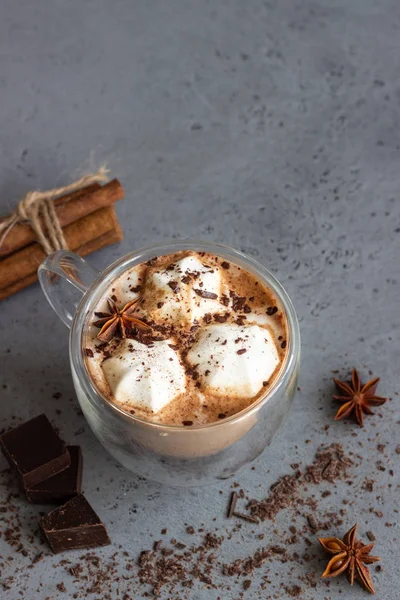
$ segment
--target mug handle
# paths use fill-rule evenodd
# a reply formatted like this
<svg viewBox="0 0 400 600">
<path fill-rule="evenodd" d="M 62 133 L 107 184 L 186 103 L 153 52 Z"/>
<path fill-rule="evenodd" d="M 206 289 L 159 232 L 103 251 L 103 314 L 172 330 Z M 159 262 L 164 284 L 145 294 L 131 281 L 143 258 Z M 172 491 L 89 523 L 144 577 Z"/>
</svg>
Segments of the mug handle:
<svg viewBox="0 0 400 600">
<path fill-rule="evenodd" d="M 70 328 L 78 305 L 82 297 L 92 282 L 100 273 L 79 256 L 67 250 L 59 250 L 47 256 L 38 269 L 38 278 L 43 291 L 49 303 L 63 322 Z"/>
</svg>

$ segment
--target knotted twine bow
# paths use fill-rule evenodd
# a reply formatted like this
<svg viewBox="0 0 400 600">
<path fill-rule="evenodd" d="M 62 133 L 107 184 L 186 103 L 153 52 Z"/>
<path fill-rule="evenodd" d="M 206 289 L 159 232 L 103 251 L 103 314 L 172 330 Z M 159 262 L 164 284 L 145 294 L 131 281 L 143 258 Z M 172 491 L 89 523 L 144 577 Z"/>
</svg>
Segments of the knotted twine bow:
<svg viewBox="0 0 400 600">
<path fill-rule="evenodd" d="M 45 191 L 32 191 L 27 193 L 25 197 L 21 200 L 16 209 L 10 216 L 0 223 L 0 247 L 15 225 L 19 223 L 29 223 L 35 233 L 36 237 L 46 254 L 50 254 L 56 250 L 67 249 L 67 244 L 57 216 L 53 200 L 61 196 L 71 192 L 76 191 L 93 183 L 97 183 L 107 181 L 108 177 L 107 175 L 108 171 L 105 166 L 101 166 L 97 172 L 86 175 L 74 182 L 66 186 Z"/>
</svg>

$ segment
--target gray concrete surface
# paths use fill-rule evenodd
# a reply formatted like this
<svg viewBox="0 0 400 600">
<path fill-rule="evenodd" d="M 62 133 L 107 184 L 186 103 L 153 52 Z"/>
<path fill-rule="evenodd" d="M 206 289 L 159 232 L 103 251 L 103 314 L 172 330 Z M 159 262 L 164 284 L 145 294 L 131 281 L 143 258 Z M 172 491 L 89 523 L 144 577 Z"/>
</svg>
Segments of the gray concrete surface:
<svg viewBox="0 0 400 600">
<path fill-rule="evenodd" d="M 293 299 L 301 322 L 303 349 L 300 388 L 283 430 L 253 469 L 247 468 L 236 479 L 251 496 L 261 497 L 278 476 L 291 472 L 292 462 L 310 463 L 319 444 L 338 441 L 361 458 L 352 471 L 353 485 L 338 484 L 318 510 L 339 510 L 343 497 L 348 499 L 342 527 L 326 534 L 342 534 L 357 521 L 362 537 L 371 529 L 377 537 L 375 552 L 382 558 L 382 572 L 371 571 L 380 599 L 397 600 L 400 583 L 397 555 L 399 544 L 399 415 L 400 173 L 400 3 L 396 0 L 280 0 L 157 1 L 137 0 L 49 2 L 3 1 L 0 8 L 0 209 L 5 215 L 26 191 L 67 183 L 77 174 L 104 161 L 124 184 L 127 198 L 116 207 L 126 236 L 122 244 L 94 254 L 90 260 L 100 269 L 131 249 L 170 238 L 195 237 L 225 242 L 257 258 L 277 275 Z M 85 459 L 84 490 L 109 529 L 114 545 L 97 553 L 105 560 L 118 548 L 136 556 L 141 549 L 148 548 L 167 525 L 170 537 L 185 539 L 183 521 L 225 531 L 224 511 L 232 482 L 205 489 L 173 490 L 140 480 L 116 465 L 96 441 L 78 412 L 68 366 L 68 331 L 47 306 L 37 285 L 1 303 L 1 389 L 0 428 L 44 411 L 57 423 L 65 440 L 82 444 Z M 3 535 L 0 539 L 1 582 L 14 575 L 15 583 L 1 598 L 58 599 L 71 597 L 76 590 L 72 577 L 51 566 L 60 560 L 49 556 L 27 571 L 30 559 L 10 548 Z M 335 407 L 330 400 L 332 369 L 344 375 L 354 366 L 382 377 L 380 392 L 393 398 L 359 429 L 350 422 L 333 422 Z M 273 562 L 258 572 L 245 598 L 257 598 L 257 584 L 267 572 L 271 581 L 262 598 L 289 598 L 283 587 L 291 581 L 302 586 L 301 599 L 360 599 L 366 593 L 341 578 L 328 585 L 317 577 L 315 589 L 301 582 L 309 566 Z M 262 545 L 246 526 L 219 549 L 225 563 Z M 268 543 L 277 543 L 293 521 L 301 525 L 303 517 L 284 510 L 273 523 L 259 525 Z M 242 580 L 229 579 L 230 590 L 210 590 L 198 582 L 189 593 L 190 599 L 240 598 Z M 27 507 L 18 499 L 25 542 L 40 508 Z M 326 560 L 311 533 L 313 555 L 312 568 L 321 573 Z M 362 490 L 366 476 L 377 480 L 372 494 Z M 0 496 L 3 501 L 10 490 L 2 478 Z M 132 598 L 142 598 L 146 588 L 133 588 Z M 63 579 L 68 592 L 56 590 Z M 381 455 L 376 448 L 378 443 L 386 445 Z M 304 542 L 295 548 L 302 555 Z M 376 467 L 382 459 L 385 472 Z"/>
</svg>

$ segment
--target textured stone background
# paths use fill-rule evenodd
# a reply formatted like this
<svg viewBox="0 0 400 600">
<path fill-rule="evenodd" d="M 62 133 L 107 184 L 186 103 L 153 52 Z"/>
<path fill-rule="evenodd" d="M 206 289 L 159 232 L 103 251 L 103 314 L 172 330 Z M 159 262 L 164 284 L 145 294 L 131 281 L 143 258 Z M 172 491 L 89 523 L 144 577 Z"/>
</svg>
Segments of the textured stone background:
<svg viewBox="0 0 400 600">
<path fill-rule="evenodd" d="M 282 432 L 252 470 L 246 469 L 236 478 L 251 496 L 261 497 L 278 476 L 291 472 L 290 462 L 309 463 L 320 443 L 338 441 L 363 457 L 352 486 L 339 485 L 321 507 L 338 509 L 344 496 L 350 500 L 340 535 L 358 520 L 361 535 L 372 529 L 377 536 L 376 551 L 382 558 L 382 572 L 372 574 L 380 599 L 396 600 L 400 583 L 397 556 L 399 545 L 399 457 L 394 450 L 399 441 L 399 373 L 400 211 L 399 188 L 400 140 L 400 3 L 396 0 L 273 0 L 161 1 L 135 0 L 52 2 L 3 0 L 0 9 L 0 161 L 1 213 L 6 214 L 21 195 L 31 189 L 65 184 L 84 170 L 105 161 L 126 187 L 126 199 L 116 207 L 126 236 L 122 245 L 99 252 L 90 259 L 100 269 L 131 249 L 170 238 L 193 237 L 222 241 L 254 256 L 276 274 L 292 296 L 300 318 L 304 346 L 299 392 Z M 1 391 L 0 428 L 44 411 L 60 426 L 63 438 L 82 445 L 85 459 L 84 490 L 109 528 L 115 547 L 97 553 L 106 559 L 119 543 L 133 555 L 150 546 L 162 527 L 167 526 L 172 537 L 184 539 L 182 520 L 186 522 L 226 527 L 223 516 L 231 482 L 205 489 L 173 490 L 140 480 L 117 466 L 99 445 L 77 412 L 67 357 L 67 330 L 47 306 L 37 285 L 1 304 L 1 368 L 4 385 Z M 333 422 L 331 370 L 339 369 L 344 376 L 353 365 L 382 377 L 380 392 L 393 398 L 360 430 L 350 422 Z M 70 597 L 75 590 L 71 578 L 65 577 L 68 594 L 57 592 L 56 585 L 62 578 L 50 557 L 23 575 L 21 568 L 30 561 L 14 551 L 0 538 L 1 555 L 14 558 L 1 566 L 0 581 L 16 573 L 18 582 L 5 597 L 37 599 Z M 329 586 L 320 580 L 314 590 L 303 586 L 302 599 L 365 598 L 360 586 L 350 587 L 343 577 Z M 258 575 L 245 598 L 257 598 L 256 581 L 268 570 L 273 582 L 262 597 L 288 598 L 281 586 L 288 583 L 288 566 L 275 561 Z M 261 545 L 247 526 L 219 551 L 225 562 Z M 196 583 L 190 599 L 240 598 L 241 584 L 231 580 L 231 591 L 209 591 Z M 275 526 L 268 522 L 259 526 L 270 544 L 291 524 L 292 514 L 280 513 Z M 321 572 L 326 559 L 317 547 L 311 566 L 293 567 L 293 582 L 310 568 Z M 367 475 L 377 480 L 374 493 L 362 492 L 361 485 Z M 28 536 L 36 509 L 22 512 Z M 387 471 L 376 470 L 376 460 L 382 459 Z M 386 445 L 382 456 L 376 450 L 377 443 Z M 370 512 L 371 507 L 383 513 L 382 519 Z M 3 500 L 8 492 L 2 483 L 0 493 Z"/>
</svg>

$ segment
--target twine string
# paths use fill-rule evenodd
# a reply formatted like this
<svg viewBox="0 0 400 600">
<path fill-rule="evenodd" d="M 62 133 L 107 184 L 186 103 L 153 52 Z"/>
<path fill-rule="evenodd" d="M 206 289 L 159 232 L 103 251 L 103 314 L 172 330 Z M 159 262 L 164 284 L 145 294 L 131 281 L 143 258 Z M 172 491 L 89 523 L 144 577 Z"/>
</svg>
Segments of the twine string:
<svg viewBox="0 0 400 600">
<path fill-rule="evenodd" d="M 94 183 L 106 182 L 108 178 L 108 171 L 104 165 L 95 172 L 84 176 L 69 185 L 45 191 L 29 191 L 19 203 L 15 211 L 0 223 L 0 248 L 9 234 L 17 223 L 28 223 L 32 228 L 35 234 L 37 240 L 47 255 L 57 250 L 68 248 L 55 208 L 53 201 L 61 196 L 80 189 Z"/>
</svg>

